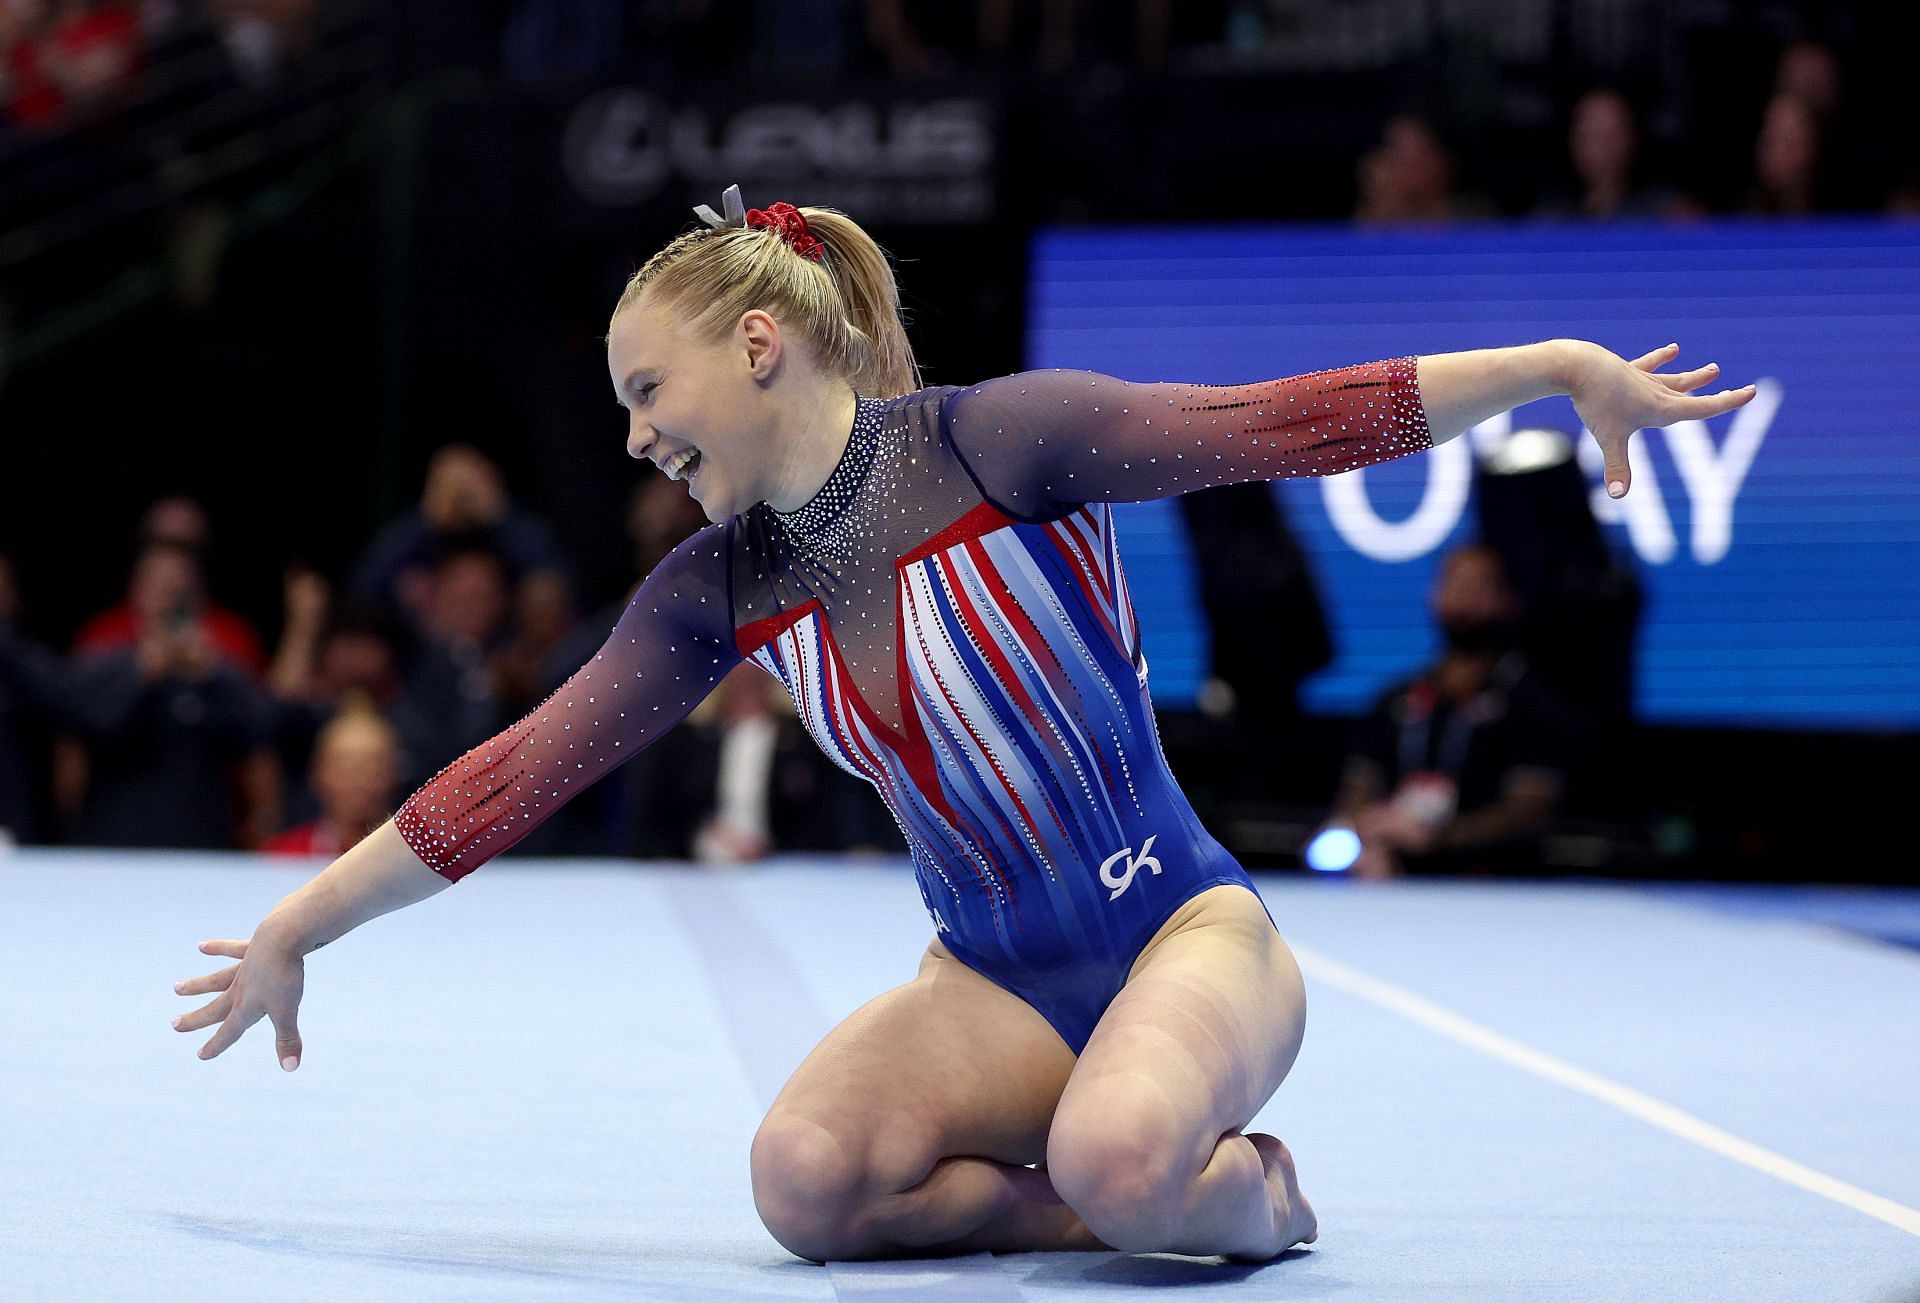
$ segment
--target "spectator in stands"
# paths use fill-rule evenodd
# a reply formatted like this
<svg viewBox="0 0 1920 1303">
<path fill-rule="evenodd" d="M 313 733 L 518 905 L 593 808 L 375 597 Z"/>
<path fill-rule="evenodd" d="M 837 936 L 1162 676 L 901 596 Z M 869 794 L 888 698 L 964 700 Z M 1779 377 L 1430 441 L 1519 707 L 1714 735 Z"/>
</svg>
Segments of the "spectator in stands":
<svg viewBox="0 0 1920 1303">
<path fill-rule="evenodd" d="M 1828 180 L 1822 166 L 1822 144 L 1815 114 L 1794 94 L 1774 94 L 1766 107 L 1754 148 L 1752 177 L 1744 204 L 1744 212 L 1757 215 L 1805 215 L 1831 208 Z"/>
<path fill-rule="evenodd" d="M 420 785 L 451 760 L 498 732 L 508 722 L 494 660 L 505 642 L 509 576 L 501 557 L 482 541 L 445 539 L 431 574 L 418 654 L 407 676 L 401 728 L 406 750 L 404 779 L 410 787 Z"/>
<path fill-rule="evenodd" d="M 191 607 L 215 651 L 253 678 L 265 673 L 266 661 L 261 638 L 243 617 L 207 599 L 203 563 L 210 536 L 204 511 L 192 499 L 168 498 L 155 503 L 144 516 L 136 541 L 137 553 L 125 600 L 91 618 L 75 635 L 72 651 L 81 656 L 131 647 L 138 642 L 149 622 L 181 606 Z"/>
<path fill-rule="evenodd" d="M 55 16 L 48 43 L 48 68 L 64 94 L 70 112 L 82 112 L 119 97 L 133 85 L 140 74 L 144 47 L 138 5 L 124 0 L 55 0 Z"/>
<path fill-rule="evenodd" d="M 40 45 L 48 20 L 46 0 L 0 0 L 0 105 L 4 105 L 6 121 L 12 126 L 26 128 L 58 115 L 60 105 L 55 87 L 40 65 Z"/>
<path fill-rule="evenodd" d="M 70 672 L 58 653 L 27 638 L 19 623 L 22 604 L 11 557 L 0 552 L 0 845 L 41 840 L 51 832 L 44 815 L 49 793 L 44 790 L 52 733 L 70 721 Z"/>
<path fill-rule="evenodd" d="M 45 132 L 112 102 L 132 85 L 140 73 L 144 47 L 138 6 L 119 0 L 0 0 L 0 89 L 4 89 L 8 118 L 18 127 Z"/>
<path fill-rule="evenodd" d="M 1550 195 L 1534 206 L 1534 218 L 1575 218 L 1593 221 L 1624 219 L 1684 219 L 1705 216 L 1705 206 L 1668 187 L 1648 182 L 1640 130 L 1629 100 L 1618 90 L 1602 87 L 1587 92 L 1574 105 L 1568 133 L 1568 159 L 1574 179 L 1573 187 Z"/>
<path fill-rule="evenodd" d="M 457 444 L 440 448 L 429 463 L 420 504 L 386 526 L 368 546 L 353 571 L 347 588 L 354 596 L 369 596 L 394 605 L 417 625 L 424 622 L 431 595 L 435 548 L 444 540 L 465 535 L 478 535 L 503 558 L 514 577 L 545 569 L 571 576 L 571 569 L 545 523 L 510 500 L 501 473 L 492 461 L 470 446 Z"/>
<path fill-rule="evenodd" d="M 265 853 L 335 857 L 350 849 L 392 814 L 398 788 L 400 749 L 397 731 L 359 696 L 323 727 L 315 748 L 308 782 L 320 805 L 319 816 L 270 837 L 261 848 Z"/>
<path fill-rule="evenodd" d="M 354 697 L 391 718 L 407 717 L 401 670 L 406 648 L 405 629 L 378 604 L 363 600 L 334 601 L 324 577 L 298 566 L 286 574 L 284 630 L 267 681 L 281 784 L 282 819 L 300 823 L 319 814 L 318 800 L 307 782 L 319 732 Z"/>
<path fill-rule="evenodd" d="M 1411 680 L 1389 688 L 1358 727 L 1331 822 L 1355 829 L 1363 846 L 1354 873 L 1382 878 L 1403 872 L 1515 871 L 1538 863 L 1539 841 L 1576 774 L 1584 750 L 1579 719 L 1549 690 L 1513 641 L 1523 613 L 1497 550 L 1472 543 L 1446 555 L 1431 599 L 1445 645 L 1438 660 Z"/>
<path fill-rule="evenodd" d="M 211 522 L 203 506 L 195 499 L 182 495 L 174 495 L 155 500 L 143 514 L 137 535 L 137 541 L 172 543 L 192 550 L 204 559 L 210 551 L 212 543 Z"/>
<path fill-rule="evenodd" d="M 96 845 L 215 848 L 252 844 L 252 835 L 273 813 L 242 769 L 242 762 L 265 753 L 270 734 L 266 703 L 249 676 L 215 645 L 201 607 L 191 553 L 170 544 L 151 544 L 143 555 L 144 570 L 134 586 L 139 632 L 135 642 L 83 655 L 74 670 L 73 713 L 85 751 L 69 747 L 62 765 L 65 803 L 77 809 L 75 840 Z"/>
<path fill-rule="evenodd" d="M 1406 223 L 1441 223 L 1494 217 L 1498 213 L 1485 197 L 1455 193 L 1453 156 L 1430 121 L 1416 113 L 1401 113 L 1388 120 L 1382 130 L 1381 142 L 1361 158 L 1357 171 L 1359 196 L 1353 219 L 1363 225 Z"/>
<path fill-rule="evenodd" d="M 511 636 L 495 657 L 494 672 L 503 710 L 516 716 L 532 708 L 547 694 L 556 652 L 570 637 L 578 623 L 571 582 L 557 572 L 543 569 L 522 578 L 513 595 Z"/>
<path fill-rule="evenodd" d="M 1816 39 L 1795 40 L 1782 49 L 1776 69 L 1774 93 L 1795 96 L 1811 115 L 1820 145 L 1823 192 L 1821 200 L 1829 210 L 1866 211 L 1881 207 L 1888 190 L 1888 178 L 1892 168 L 1883 126 L 1869 120 L 1848 91 L 1842 61 L 1832 46 Z"/>
</svg>

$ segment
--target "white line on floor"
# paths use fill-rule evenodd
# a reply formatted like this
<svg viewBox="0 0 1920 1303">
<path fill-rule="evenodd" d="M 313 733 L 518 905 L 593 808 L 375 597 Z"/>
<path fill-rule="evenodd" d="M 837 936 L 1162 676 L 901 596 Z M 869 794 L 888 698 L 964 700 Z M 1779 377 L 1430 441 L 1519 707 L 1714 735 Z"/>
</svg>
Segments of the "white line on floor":
<svg viewBox="0 0 1920 1303">
<path fill-rule="evenodd" d="M 1373 977 L 1303 947 L 1292 947 L 1306 975 L 1398 1014 L 1490 1056 L 1591 1097 L 1705 1149 L 1863 1213 L 1913 1235 L 1920 1236 L 1920 1211 L 1854 1186 L 1722 1130 L 1678 1108 L 1500 1034 L 1409 991 Z"/>
</svg>

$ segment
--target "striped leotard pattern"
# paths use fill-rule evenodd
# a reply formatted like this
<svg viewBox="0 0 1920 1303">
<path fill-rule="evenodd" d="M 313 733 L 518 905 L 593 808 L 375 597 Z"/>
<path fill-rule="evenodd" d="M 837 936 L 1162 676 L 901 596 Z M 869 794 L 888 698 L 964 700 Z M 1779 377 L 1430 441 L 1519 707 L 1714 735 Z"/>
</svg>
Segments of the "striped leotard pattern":
<svg viewBox="0 0 1920 1303">
<path fill-rule="evenodd" d="M 1179 903 L 1221 881 L 1252 885 L 1223 849 L 1202 831 L 1167 769 L 1154 729 L 1139 636 L 1107 506 L 1095 503 L 1054 521 L 1023 524 L 985 503 L 895 565 L 902 632 L 899 679 L 909 706 L 900 730 L 891 729 L 865 704 L 815 603 L 740 630 L 740 649 L 785 684 L 808 731 L 835 763 L 877 786 L 906 836 L 923 897 L 941 939 L 961 958 L 1034 1003 L 1077 1050 L 1145 942 Z"/>
<path fill-rule="evenodd" d="M 902 830 L 935 932 L 958 958 L 1034 1005 L 1077 1052 L 1152 935 L 1192 896 L 1222 882 L 1253 888 L 1241 866 L 1202 828 L 1165 763 L 1147 691 L 1147 664 L 1108 504 L 1258 478 L 1335 473 L 1431 446 L 1411 357 L 1243 386 L 1137 385 L 1083 372 L 1044 372 L 860 403 L 845 454 L 814 502 L 787 516 L 762 505 L 694 537 L 648 578 L 597 658 L 522 723 L 456 762 L 406 804 L 395 821 L 428 865 L 455 879 L 514 843 L 549 810 L 680 716 L 743 657 L 783 682 L 802 724 L 834 763 L 874 785 Z"/>
</svg>

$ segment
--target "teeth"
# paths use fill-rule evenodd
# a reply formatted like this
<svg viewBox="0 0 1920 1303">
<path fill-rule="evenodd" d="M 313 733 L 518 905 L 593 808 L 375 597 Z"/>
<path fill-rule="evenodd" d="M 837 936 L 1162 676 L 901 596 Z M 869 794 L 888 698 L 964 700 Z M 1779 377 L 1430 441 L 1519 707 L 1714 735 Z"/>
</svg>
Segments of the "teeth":
<svg viewBox="0 0 1920 1303">
<path fill-rule="evenodd" d="M 683 478 L 684 473 L 699 454 L 695 449 L 686 449 L 674 455 L 660 465 L 660 469 L 671 479 L 677 481 Z"/>
</svg>

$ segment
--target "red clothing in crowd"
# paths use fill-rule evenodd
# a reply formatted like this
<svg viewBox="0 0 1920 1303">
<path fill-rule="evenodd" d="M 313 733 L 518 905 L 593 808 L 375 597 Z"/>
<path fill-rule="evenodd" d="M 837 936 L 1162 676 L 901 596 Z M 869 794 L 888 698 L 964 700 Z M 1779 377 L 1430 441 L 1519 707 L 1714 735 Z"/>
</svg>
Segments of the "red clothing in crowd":
<svg viewBox="0 0 1920 1303">
<path fill-rule="evenodd" d="M 10 90 L 5 111 L 16 125 L 36 128 L 53 124 L 66 115 L 68 96 L 51 69 L 110 56 L 121 78 L 131 77 L 141 65 L 142 36 L 137 5 L 110 3 L 63 18 L 42 35 L 18 38 L 0 54 L 6 66 L 5 83 Z"/>
<path fill-rule="evenodd" d="M 282 831 L 266 840 L 259 849 L 265 854 L 315 856 L 338 856 L 345 849 L 333 828 L 322 818 Z"/>
<path fill-rule="evenodd" d="M 261 640 L 244 618 L 224 608 L 208 604 L 200 622 L 206 636 L 223 657 L 257 678 L 266 673 L 267 659 Z M 74 638 L 73 653 L 78 655 L 115 650 L 136 644 L 142 632 L 140 620 L 128 603 L 124 602 L 90 619 Z"/>
</svg>

